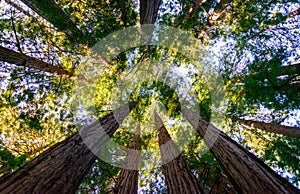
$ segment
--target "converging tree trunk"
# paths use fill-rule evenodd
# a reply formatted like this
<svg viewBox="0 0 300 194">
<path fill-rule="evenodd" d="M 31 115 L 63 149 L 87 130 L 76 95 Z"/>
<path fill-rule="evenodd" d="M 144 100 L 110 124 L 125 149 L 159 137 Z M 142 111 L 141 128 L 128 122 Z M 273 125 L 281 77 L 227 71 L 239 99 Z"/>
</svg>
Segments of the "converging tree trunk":
<svg viewBox="0 0 300 194">
<path fill-rule="evenodd" d="M 300 128 L 296 127 L 284 126 L 284 125 L 268 123 L 256 121 L 250 120 L 238 119 L 238 123 L 253 128 L 255 128 L 263 130 L 274 133 L 276 133 L 284 135 L 293 137 L 300 138 Z"/>
<path fill-rule="evenodd" d="M 300 63 L 296 63 L 296 64 L 289 65 L 287 66 L 283 66 L 278 69 L 278 71 L 277 76 L 290 75 L 300 75 Z M 299 12 L 300 14 L 300 11 Z"/>
<path fill-rule="evenodd" d="M 158 14 L 159 7 L 162 1 L 160 0 L 140 0 L 140 23 L 141 25 L 146 24 L 154 24 L 157 18 Z M 141 32 L 141 42 L 145 42 L 145 45 L 148 45 L 150 42 L 153 36 L 153 30 L 146 30 L 142 29 Z"/>
<path fill-rule="evenodd" d="M 219 194 L 223 193 L 230 194 L 234 194 L 236 193 L 232 185 L 232 184 L 228 178 L 224 176 L 220 173 L 216 178 L 214 183 L 211 187 L 210 193 L 215 193 Z"/>
<path fill-rule="evenodd" d="M 140 127 L 139 125 L 135 133 L 134 138 L 130 146 L 130 149 L 128 155 L 127 155 L 125 164 L 126 164 L 118 176 L 115 187 L 114 188 L 113 193 L 118 194 L 129 194 L 127 193 L 133 194 L 137 194 L 138 192 L 138 178 L 140 158 L 141 153 L 140 136 Z"/>
<path fill-rule="evenodd" d="M 157 18 L 158 12 L 159 7 L 162 1 L 160 0 L 140 0 L 140 24 L 154 24 Z"/>
<path fill-rule="evenodd" d="M 0 193 L 6 194 L 11 193 L 17 194 L 30 193 L 53 193 L 68 194 L 75 193 L 82 180 L 89 170 L 96 158 L 94 154 L 86 145 L 79 133 L 78 132 L 61 142 L 53 146 L 40 155 L 30 161 L 14 172 L 5 175 L 0 178 Z M 119 126 L 119 124 L 128 114 L 130 110 L 134 107 L 136 103 L 132 102 L 119 108 L 89 125 L 84 127 L 81 131 L 92 131 L 84 135 L 89 134 L 96 135 L 92 132 L 101 128 L 110 138 Z M 108 138 L 96 138 L 106 140 L 100 143 L 98 141 L 97 145 L 104 145 Z"/>
<path fill-rule="evenodd" d="M 66 33 L 73 40 L 77 39 L 76 40 L 80 43 L 87 43 L 88 40 L 82 32 L 78 28 L 75 23 L 71 20 L 69 15 L 68 15 L 52 0 L 20 0 L 29 7 L 39 15 L 48 21 L 55 26 L 58 30 Z"/>
<path fill-rule="evenodd" d="M 4 62 L 6 62 L 20 66 L 31 67 L 29 68 L 34 68 L 41 71 L 52 73 L 63 76 L 70 77 L 74 74 L 60 67 L 58 67 L 48 63 L 29 56 L 17 52 L 6 48 L 1 46 L 0 47 L 0 60 Z"/>
<path fill-rule="evenodd" d="M 181 155 L 179 150 L 175 144 L 172 140 L 161 119 L 158 114 L 154 111 L 156 128 L 159 132 L 158 136 L 159 140 L 160 151 L 163 164 L 163 171 L 165 178 L 168 193 L 173 194 L 190 193 L 197 194 L 201 194 L 206 193 L 204 189 L 200 184 L 194 174 L 192 174 L 189 168 Z"/>
<path fill-rule="evenodd" d="M 228 175 L 236 189 L 240 193 L 247 193 L 251 194 L 256 193 L 274 193 L 278 194 L 285 193 L 295 194 L 300 192 L 300 190 L 281 177 L 262 161 L 258 158 L 246 150 L 240 145 L 210 123 L 204 120 L 197 114 L 186 107 L 182 107 L 182 113 L 185 117 L 197 131 L 211 151 L 224 170 Z"/>
</svg>

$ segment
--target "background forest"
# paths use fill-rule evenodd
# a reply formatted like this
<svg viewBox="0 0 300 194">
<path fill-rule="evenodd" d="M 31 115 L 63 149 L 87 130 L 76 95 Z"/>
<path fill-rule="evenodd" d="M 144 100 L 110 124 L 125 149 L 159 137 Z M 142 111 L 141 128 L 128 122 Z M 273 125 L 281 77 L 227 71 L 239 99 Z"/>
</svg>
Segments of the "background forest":
<svg viewBox="0 0 300 194">
<path fill-rule="evenodd" d="M 41 164 L 40 158 L 63 145 L 69 146 L 64 153 L 70 153 L 77 149 L 66 143 L 73 138 L 77 138 L 79 128 L 91 124 L 86 115 L 104 122 L 111 117 L 110 112 L 120 107 L 114 104 L 114 87 L 121 75 L 134 69 L 136 64 L 147 61 L 163 61 L 168 64 L 171 72 L 165 83 L 159 81 L 138 83 L 133 81 L 127 85 L 135 85 L 128 99 L 137 103 L 129 106 L 132 110 L 128 114 L 137 124 L 134 129 L 121 125 L 113 129 L 110 136 L 115 142 L 125 147 L 141 150 L 154 150 L 146 153 L 153 156 L 143 160 L 139 171 L 132 175 L 139 178 L 131 187 L 137 188 L 139 193 L 170 193 L 175 180 L 167 176 L 169 166 L 155 160 L 160 157 L 159 147 L 164 141 L 171 139 L 175 142 L 184 142 L 184 145 L 177 145 L 181 151 L 180 158 L 175 159 L 173 165 L 186 164 L 183 168 L 187 169 L 205 192 L 210 193 L 251 193 L 236 174 L 244 174 L 245 178 L 252 179 L 251 174 L 246 174 L 247 167 L 240 168 L 240 173 L 236 173 L 226 165 L 230 163 L 237 166 L 239 161 L 224 152 L 218 154 L 217 147 L 207 151 L 202 132 L 187 137 L 180 135 L 181 128 L 192 128 L 193 121 L 183 122 L 184 114 L 180 108 L 179 95 L 169 86 L 173 80 L 186 91 L 191 89 L 196 96 L 192 103 L 199 125 L 211 122 L 222 131 L 217 146 L 229 147 L 234 144 L 238 149 L 249 151 L 257 163 L 263 162 L 279 175 L 290 183 L 300 189 L 300 6 L 299 1 L 269 0 L 258 1 L 250 0 L 177 0 L 173 1 L 159 0 L 108 0 L 104 1 L 70 0 L 0 0 L 0 177 L 0 193 L 9 193 L 6 188 L 13 173 L 30 173 L 30 165 L 37 166 Z M 141 24 L 165 25 L 179 29 L 198 40 L 201 45 L 201 60 L 195 64 L 179 50 L 155 45 L 135 47 L 122 52 L 111 61 L 99 60 L 99 76 L 95 83 L 94 102 L 86 103 L 85 117 L 80 114 L 82 110 L 73 94 L 81 83 L 85 84 L 89 77 L 82 72 L 89 71 L 84 59 L 93 56 L 93 46 L 107 36 L 119 30 Z M 72 192 L 83 193 L 118 193 L 117 184 L 131 184 L 121 181 L 130 179 L 127 171 L 103 161 L 82 151 L 82 155 L 91 157 L 77 158 L 83 162 L 64 174 L 74 174 L 70 180 L 75 179 Z M 212 98 L 213 89 L 206 84 L 209 78 L 202 73 L 201 67 L 209 64 L 222 76 L 223 84 L 222 89 L 225 97 L 216 103 Z M 58 162 L 62 172 L 68 168 L 68 159 Z M 153 115 L 153 105 L 156 101 L 163 109 L 157 109 L 158 114 Z M 53 176 L 53 180 L 61 181 L 62 174 Z M 136 130 L 141 130 L 141 137 L 137 137 Z M 49 185 L 53 184 L 36 176 Z M 23 176 L 19 175 L 15 180 L 21 180 Z M 70 158 L 70 165 L 76 159 Z M 38 183 L 22 181 L 33 185 Z"/>
</svg>

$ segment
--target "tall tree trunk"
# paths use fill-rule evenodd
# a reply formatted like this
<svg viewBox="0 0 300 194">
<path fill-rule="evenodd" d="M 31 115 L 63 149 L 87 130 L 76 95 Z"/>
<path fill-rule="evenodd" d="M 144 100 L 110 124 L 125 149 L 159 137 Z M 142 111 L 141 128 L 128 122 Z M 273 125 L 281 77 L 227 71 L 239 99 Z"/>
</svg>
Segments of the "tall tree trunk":
<svg viewBox="0 0 300 194">
<path fill-rule="evenodd" d="M 300 75 L 300 63 L 296 63 L 296 64 L 286 66 L 282 66 L 277 69 L 268 72 L 269 74 L 273 74 L 276 76 L 274 77 L 283 76 L 287 76 L 285 75 L 294 76 Z M 237 80 L 237 84 L 243 83 L 248 77 L 248 75 L 243 75 L 245 76 L 239 76 Z M 257 72 L 253 72 L 255 73 L 251 73 L 250 76 L 251 76 Z M 293 88 L 293 85 L 288 86 L 289 82 L 287 82 L 288 87 L 292 86 Z M 267 71 L 266 69 L 262 69 L 262 71 Z"/>
<path fill-rule="evenodd" d="M 1 46 L 0 47 L 0 60 L 6 62 L 20 66 L 23 66 L 37 69 L 41 71 L 52 73 L 63 76 L 70 77 L 74 74 L 60 67 L 55 66 L 53 65 L 37 59 L 17 52 L 6 48 Z"/>
<path fill-rule="evenodd" d="M 276 133 L 284 135 L 293 137 L 300 138 L 300 128 L 296 127 L 291 127 L 278 124 L 275 124 L 262 122 L 250 120 L 238 119 L 238 123 L 245 125 L 250 127 L 259 129 L 274 133 Z"/>
<path fill-rule="evenodd" d="M 278 194 L 285 193 L 300 193 L 299 189 L 295 187 L 275 172 L 261 160 L 249 152 L 229 137 L 224 133 L 208 122 L 204 120 L 197 114 L 190 110 L 186 107 L 182 107 L 182 113 L 186 119 L 190 122 L 204 140 L 217 160 L 224 169 L 224 170 L 228 175 L 235 187 L 239 193 L 247 193 L 251 194 L 256 193 L 274 193 Z"/>
<path fill-rule="evenodd" d="M 65 13 L 55 2 L 54 0 L 20 0 L 29 7 L 39 15 L 41 16 L 55 26 L 58 30 L 66 33 L 71 38 L 69 39 L 77 41 L 80 43 L 85 44 L 89 42 L 90 45 L 94 45 L 94 41 L 84 35 L 73 22 L 70 18 L 70 16 Z"/>
<path fill-rule="evenodd" d="M 131 194 L 137 194 L 138 192 L 138 178 L 140 158 L 141 153 L 140 136 L 140 127 L 139 125 L 135 133 L 134 138 L 130 146 L 131 151 L 127 155 L 125 164 L 127 164 L 126 168 L 122 169 L 117 179 L 116 184 L 114 188 L 113 193 L 118 194 L 126 194 L 130 193 Z"/>
<path fill-rule="evenodd" d="M 200 184 L 194 174 L 192 174 L 189 168 L 181 155 L 179 150 L 175 144 L 172 140 L 165 127 L 161 119 L 158 114 L 154 111 L 155 117 L 155 122 L 156 128 L 159 132 L 158 136 L 159 140 L 160 151 L 163 164 L 163 171 L 165 178 L 168 193 L 173 194 L 180 193 L 186 193 L 201 194 L 206 193 L 204 189 Z"/>
<path fill-rule="evenodd" d="M 219 194 L 223 193 L 230 194 L 234 194 L 236 193 L 232 185 L 232 184 L 228 178 L 224 176 L 220 173 L 216 178 L 214 183 L 211 187 L 210 193 L 214 193 Z"/>
<path fill-rule="evenodd" d="M 162 1 L 160 0 L 140 0 L 140 24 L 154 24 L 157 18 L 158 12 L 159 7 Z"/>
<path fill-rule="evenodd" d="M 290 75 L 300 75 L 300 63 L 296 63 L 296 64 L 285 66 L 280 67 L 278 71 L 277 76 Z M 300 11 L 299 12 L 300 14 Z"/>
<path fill-rule="evenodd" d="M 5 0 L 5 2 L 9 4 L 17 10 L 23 13 L 23 14 L 29 16 L 27 17 L 32 17 L 29 12 L 23 9 L 22 7 L 15 3 L 10 0 Z"/>
<path fill-rule="evenodd" d="M 5 175 L 0 178 L 0 193 L 6 194 L 11 193 L 19 194 L 28 193 L 67 193 L 65 194 L 75 193 L 82 180 L 87 173 L 94 162 L 96 157 L 85 144 L 78 132 L 61 142 L 53 146 L 40 155 L 30 161 L 14 172 Z M 131 109 L 136 105 L 132 102 L 115 110 L 115 111 L 85 127 L 80 131 L 89 131 L 84 134 L 90 134 L 95 136 L 95 132 L 99 128 L 103 130 L 107 135 L 111 137 L 118 127 L 120 122 L 126 117 Z M 106 141 L 100 144 L 105 145 Z M 108 138 L 101 138 L 106 140 Z M 94 136 L 91 140 L 95 139 Z"/>
</svg>

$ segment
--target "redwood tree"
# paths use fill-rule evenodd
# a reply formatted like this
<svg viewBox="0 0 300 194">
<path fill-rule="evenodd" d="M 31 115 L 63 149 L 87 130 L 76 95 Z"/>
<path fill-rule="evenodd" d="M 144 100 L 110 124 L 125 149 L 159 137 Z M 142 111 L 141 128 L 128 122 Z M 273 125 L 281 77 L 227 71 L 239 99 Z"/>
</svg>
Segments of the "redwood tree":
<svg viewBox="0 0 300 194">
<path fill-rule="evenodd" d="M 158 114 L 154 111 L 155 118 L 155 122 L 156 128 L 159 132 L 158 136 L 161 156 L 163 164 L 163 171 L 165 178 L 168 193 L 197 193 L 201 194 L 206 193 L 204 188 L 200 184 L 194 174 L 192 173 L 181 155 L 179 150 L 173 141 L 172 141 L 170 136 L 161 119 Z"/>
<path fill-rule="evenodd" d="M 0 178 L 0 193 L 75 193 L 82 180 L 87 173 L 97 157 L 90 150 L 86 145 L 84 141 L 97 141 L 95 145 L 102 146 L 106 143 L 107 138 L 103 137 L 99 137 L 99 129 L 104 130 L 101 136 L 108 135 L 110 138 L 119 127 L 119 122 L 123 120 L 128 114 L 130 110 L 134 107 L 136 103 L 132 102 L 119 108 L 91 124 L 81 129 L 82 132 L 85 136 L 83 140 L 78 132 L 63 141 L 58 143 L 24 165 L 14 172 L 5 175 Z M 89 138 L 87 135 L 93 136 Z M 104 140 L 101 142 L 97 140 Z"/>
<path fill-rule="evenodd" d="M 40 60 L 15 51 L 10 49 L 5 48 L 1 46 L 0 47 L 0 61 L 2 61 L 21 66 L 33 68 L 44 72 L 48 72 L 63 76 L 70 77 L 74 74 L 73 73 L 68 71 L 61 67 L 55 66 L 46 62 Z"/>
<path fill-rule="evenodd" d="M 115 187 L 114 186 L 113 193 L 120 194 L 128 194 L 126 193 L 137 194 L 138 192 L 138 178 L 140 158 L 141 151 L 140 138 L 140 127 L 139 125 L 134 135 L 134 137 L 130 146 L 130 151 L 127 156 L 126 159 L 125 163 L 127 166 L 123 168 L 118 176 Z"/>
<path fill-rule="evenodd" d="M 274 133 L 276 133 L 284 135 L 293 137 L 300 138 L 300 128 L 296 127 L 284 126 L 284 125 L 269 123 L 262 122 L 251 120 L 238 119 L 238 123 L 239 123 L 246 126 L 259 129 Z"/>
<path fill-rule="evenodd" d="M 140 0 L 140 23 L 143 24 L 154 24 L 157 18 L 158 12 L 159 7 L 162 1 L 160 0 Z"/>
<path fill-rule="evenodd" d="M 275 172 L 261 160 L 246 150 L 240 145 L 214 126 L 200 117 L 200 116 L 186 107 L 182 106 L 182 112 L 184 116 L 197 131 L 202 138 L 204 138 L 204 142 L 210 147 L 210 150 L 228 175 L 234 185 L 236 190 L 241 193 L 300 193 L 299 189 L 295 187 Z"/>
</svg>

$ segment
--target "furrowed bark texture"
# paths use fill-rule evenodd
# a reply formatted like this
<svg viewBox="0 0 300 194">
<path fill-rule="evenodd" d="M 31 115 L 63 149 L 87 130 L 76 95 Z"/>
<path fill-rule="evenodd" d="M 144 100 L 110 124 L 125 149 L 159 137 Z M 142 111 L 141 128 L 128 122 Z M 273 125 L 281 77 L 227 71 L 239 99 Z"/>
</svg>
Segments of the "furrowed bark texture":
<svg viewBox="0 0 300 194">
<path fill-rule="evenodd" d="M 161 119 L 155 111 L 155 120 L 156 128 L 159 132 L 158 139 L 159 137 L 159 143 L 162 161 L 163 163 L 163 171 L 167 187 L 167 192 L 171 194 L 179 194 L 186 193 L 201 194 L 206 193 L 204 189 L 200 184 L 194 174 L 192 174 L 189 168 L 181 155 L 179 150 L 173 141 L 172 141 L 170 136 Z"/>
<path fill-rule="evenodd" d="M 156 20 L 158 14 L 158 10 L 160 5 L 162 1 L 160 0 L 140 0 L 140 24 L 154 24 Z"/>
<path fill-rule="evenodd" d="M 232 185 L 232 184 L 228 178 L 223 176 L 224 175 L 219 175 L 221 176 L 217 178 L 211 188 L 210 193 L 214 193 L 219 194 L 223 193 L 230 194 L 236 194 L 236 193 Z"/>
<path fill-rule="evenodd" d="M 133 167 L 130 169 L 122 169 L 119 175 L 118 176 L 115 187 L 113 191 L 113 193 L 118 194 L 129 194 L 127 193 L 133 194 L 137 194 L 138 192 L 138 180 L 139 168 L 141 150 L 140 141 L 140 127 L 139 125 L 134 136 L 134 138 L 130 146 L 130 149 L 135 150 L 133 151 L 128 153 L 126 160 L 127 167 Z"/>
<path fill-rule="evenodd" d="M 54 66 L 53 65 L 37 59 L 17 52 L 6 48 L 1 46 L 0 47 L 0 60 L 6 62 L 13 64 L 15 64 L 19 66 L 23 66 L 37 69 L 41 71 L 52 73 L 63 76 L 70 77 L 74 74 L 60 67 Z"/>
<path fill-rule="evenodd" d="M 235 187 L 238 193 L 247 193 L 251 194 L 256 193 L 274 193 L 278 194 L 282 193 L 299 194 L 300 190 L 281 177 L 262 161 L 258 158 L 246 150 L 224 133 L 208 122 L 204 120 L 197 114 L 185 107 L 182 107 L 182 112 L 184 116 L 198 132 L 208 146 L 215 157 L 228 175 Z"/>
<path fill-rule="evenodd" d="M 85 144 L 78 132 L 61 142 L 53 146 L 40 155 L 30 161 L 14 172 L 5 175 L 0 178 L 0 193 L 5 194 L 12 193 L 16 194 L 31 193 L 50 193 L 71 194 L 76 192 L 82 180 L 87 173 L 94 162 L 96 157 Z M 105 126 L 105 130 L 110 137 L 116 131 L 119 126 L 119 123 L 121 119 L 120 114 L 118 120 L 113 113 L 111 113 L 80 130 L 92 130 L 96 127 L 101 127 Z M 130 103 L 114 111 L 115 112 L 120 111 L 126 113 L 121 109 L 131 109 L 136 103 Z M 123 115 L 123 120 L 129 112 L 126 111 L 127 114 Z"/>
<path fill-rule="evenodd" d="M 248 127 L 264 130 L 270 132 L 276 133 L 292 137 L 300 138 L 300 128 L 296 127 L 291 127 L 278 124 L 266 123 L 257 121 L 240 119 L 237 122 L 243 125 L 250 126 Z"/>
</svg>

